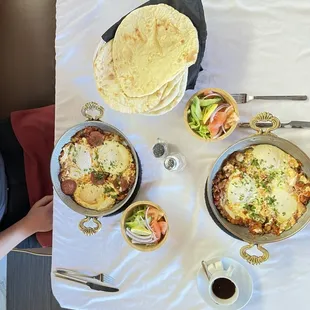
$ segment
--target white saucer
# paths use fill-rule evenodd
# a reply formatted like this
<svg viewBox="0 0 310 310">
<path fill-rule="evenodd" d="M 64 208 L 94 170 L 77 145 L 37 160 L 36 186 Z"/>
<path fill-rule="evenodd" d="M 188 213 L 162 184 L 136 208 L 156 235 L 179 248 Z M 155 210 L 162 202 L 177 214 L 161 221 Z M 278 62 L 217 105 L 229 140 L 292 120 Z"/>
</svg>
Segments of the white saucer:
<svg viewBox="0 0 310 310">
<path fill-rule="evenodd" d="M 223 265 L 224 269 L 226 269 L 231 265 L 235 267 L 234 273 L 237 279 L 239 279 L 235 281 L 239 288 L 239 296 L 236 302 L 230 306 L 224 305 L 219 305 L 214 302 L 209 295 L 208 280 L 201 265 L 197 275 L 197 287 L 199 292 L 201 296 L 204 300 L 211 308 L 216 309 L 220 309 L 235 310 L 242 309 L 248 303 L 252 296 L 253 292 L 253 282 L 251 277 L 247 270 L 243 265 L 236 261 L 228 257 L 216 257 L 206 261 L 207 265 L 214 263 L 221 260 Z"/>
</svg>

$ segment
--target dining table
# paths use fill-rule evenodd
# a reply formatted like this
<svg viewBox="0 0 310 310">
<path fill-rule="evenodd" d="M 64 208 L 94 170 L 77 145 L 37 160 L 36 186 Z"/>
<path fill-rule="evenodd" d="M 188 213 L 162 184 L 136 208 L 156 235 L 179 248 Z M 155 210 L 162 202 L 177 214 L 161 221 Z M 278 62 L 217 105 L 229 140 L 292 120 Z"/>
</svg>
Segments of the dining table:
<svg viewBox="0 0 310 310">
<path fill-rule="evenodd" d="M 93 73 L 93 57 L 103 33 L 125 15 L 145 2 L 141 0 L 56 0 L 56 87 L 55 144 L 67 129 L 86 120 L 81 113 L 82 106 L 89 101 L 98 102 L 104 109 L 103 121 L 116 127 L 123 132 L 133 145 L 141 161 L 142 173 L 141 186 L 134 201 L 148 200 L 157 204 L 166 212 L 169 224 L 169 233 L 166 243 L 156 251 L 141 252 L 129 246 L 121 234 L 120 222 L 122 214 L 100 218 L 102 229 L 90 237 L 81 232 L 78 225 L 84 216 L 68 208 L 54 192 L 52 268 L 51 273 L 52 290 L 61 307 L 69 309 L 144 309 L 189 310 L 212 309 L 212 305 L 205 302 L 197 290 L 197 274 L 203 260 L 214 257 L 229 257 L 238 261 L 247 269 L 253 280 L 253 296 L 244 309 L 258 310 L 281 309 L 307 309 L 310 286 L 310 225 L 290 238 L 282 241 L 265 245 L 270 255 L 269 259 L 260 265 L 251 265 L 241 258 L 239 251 L 246 243 L 232 237 L 219 228 L 210 216 L 204 200 L 205 184 L 212 164 L 224 150 L 239 140 L 253 134 L 253 129 L 237 128 L 227 139 L 210 143 L 197 139 L 187 130 L 183 117 L 184 109 L 188 100 L 196 91 L 210 87 L 217 87 L 232 93 L 247 93 L 253 95 L 310 95 L 310 2 L 306 0 L 202 0 L 208 33 L 205 52 L 195 89 L 187 90 L 181 102 L 171 112 L 160 116 L 133 115 L 116 112 L 106 105 L 97 91 Z M 279 118 L 282 123 L 294 120 L 310 121 L 310 101 L 286 101 L 254 100 L 248 103 L 238 105 L 241 122 L 247 122 L 258 113 L 267 111 Z M 66 268 L 94 275 L 104 272 L 115 278 L 119 292 L 114 293 L 94 291 L 80 284 L 55 277 L 54 272 L 58 268 Z M 159 137 L 185 156 L 186 166 L 182 172 L 173 172 L 165 169 L 162 161 L 153 156 L 152 147 Z M 295 144 L 310 156 L 310 129 L 283 128 L 275 130 L 275 134 Z"/>
</svg>

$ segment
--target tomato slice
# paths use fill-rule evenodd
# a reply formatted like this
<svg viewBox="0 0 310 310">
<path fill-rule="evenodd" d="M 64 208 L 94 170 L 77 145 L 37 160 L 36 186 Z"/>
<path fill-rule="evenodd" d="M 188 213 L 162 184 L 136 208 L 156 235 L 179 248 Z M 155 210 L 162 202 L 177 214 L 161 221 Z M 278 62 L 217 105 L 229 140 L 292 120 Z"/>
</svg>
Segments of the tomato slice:
<svg viewBox="0 0 310 310">
<path fill-rule="evenodd" d="M 168 225 L 166 222 L 162 221 L 158 222 L 158 223 L 161 230 L 162 235 L 165 235 L 167 231 Z"/>
<path fill-rule="evenodd" d="M 150 226 L 155 235 L 156 238 L 159 239 L 160 239 L 161 235 L 161 229 L 159 223 L 156 221 L 154 220 L 152 221 Z"/>
<path fill-rule="evenodd" d="M 223 125 L 227 118 L 227 113 L 225 112 L 220 112 L 220 111 L 215 114 L 213 119 L 211 123 L 208 126 L 209 132 L 210 130 L 211 137 L 217 136 L 216 135 L 219 131 L 220 127 Z"/>
</svg>

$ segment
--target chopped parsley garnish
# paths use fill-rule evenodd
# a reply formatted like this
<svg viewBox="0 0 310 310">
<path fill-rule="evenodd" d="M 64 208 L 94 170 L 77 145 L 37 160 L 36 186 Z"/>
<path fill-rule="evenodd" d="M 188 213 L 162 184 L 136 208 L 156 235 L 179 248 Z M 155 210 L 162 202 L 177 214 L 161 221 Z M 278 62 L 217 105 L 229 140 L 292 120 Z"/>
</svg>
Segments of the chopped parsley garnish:
<svg viewBox="0 0 310 310">
<path fill-rule="evenodd" d="M 259 162 L 257 158 L 253 158 L 251 162 L 251 165 L 257 167 L 258 169 L 259 165 Z"/>
<path fill-rule="evenodd" d="M 111 161 L 110 164 L 111 167 L 114 168 L 116 167 L 116 165 L 115 161 Z"/>
<path fill-rule="evenodd" d="M 264 198 L 262 197 L 258 198 L 255 198 L 256 203 L 259 205 L 263 205 L 264 203 Z"/>
<path fill-rule="evenodd" d="M 249 185 L 249 179 L 247 178 L 246 177 L 244 173 L 243 178 L 242 180 L 241 178 L 241 184 L 244 185 Z"/>
<path fill-rule="evenodd" d="M 273 210 L 277 216 L 279 213 L 279 211 L 274 207 L 273 206 Z"/>
<path fill-rule="evenodd" d="M 245 204 L 244 204 L 243 208 L 244 208 L 249 211 L 252 212 L 254 212 L 256 209 L 254 205 L 247 203 Z"/>
<path fill-rule="evenodd" d="M 267 177 L 267 181 L 269 182 L 273 181 L 276 177 L 277 176 L 277 172 L 275 171 L 271 171 Z"/>
<path fill-rule="evenodd" d="M 254 213 L 251 213 L 249 214 L 250 218 L 251 218 L 256 221 L 258 221 L 264 223 L 265 221 L 265 219 L 262 215 Z"/>
<path fill-rule="evenodd" d="M 272 191 L 271 187 L 269 186 L 270 182 L 267 178 L 266 180 L 262 181 L 257 185 L 265 189 L 267 191 L 265 192 L 271 193 Z"/>
<path fill-rule="evenodd" d="M 277 203 L 277 198 L 276 200 L 275 196 L 267 196 L 266 199 L 266 203 L 270 206 L 275 206 Z"/>
<path fill-rule="evenodd" d="M 69 147 L 68 154 L 70 155 L 73 145 L 71 143 Z"/>
<path fill-rule="evenodd" d="M 239 198 L 239 200 L 243 200 L 245 197 L 244 193 L 243 195 L 242 193 Z"/>
<path fill-rule="evenodd" d="M 282 212 L 282 216 L 285 216 L 286 214 L 286 212 Z"/>
<path fill-rule="evenodd" d="M 114 189 L 111 187 L 105 187 L 104 189 L 104 193 L 114 192 Z"/>
<path fill-rule="evenodd" d="M 105 172 L 101 171 L 94 171 L 93 173 L 95 178 L 98 180 L 102 180 L 102 179 L 106 178 L 107 174 Z"/>
</svg>

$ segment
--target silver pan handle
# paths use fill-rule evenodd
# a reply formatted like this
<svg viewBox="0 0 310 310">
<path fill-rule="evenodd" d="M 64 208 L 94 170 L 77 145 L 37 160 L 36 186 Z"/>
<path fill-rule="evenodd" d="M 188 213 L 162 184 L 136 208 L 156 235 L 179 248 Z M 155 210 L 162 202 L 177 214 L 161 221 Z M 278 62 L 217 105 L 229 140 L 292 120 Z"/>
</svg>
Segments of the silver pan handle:
<svg viewBox="0 0 310 310">
<path fill-rule="evenodd" d="M 87 118 L 88 121 L 96 120 L 100 120 L 103 117 L 104 113 L 104 108 L 97 103 L 95 102 L 86 102 L 88 103 L 84 104 L 81 110 L 82 115 Z M 94 113 L 91 112 L 96 112 L 96 114 Z"/>
</svg>

